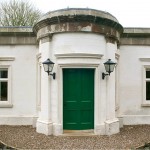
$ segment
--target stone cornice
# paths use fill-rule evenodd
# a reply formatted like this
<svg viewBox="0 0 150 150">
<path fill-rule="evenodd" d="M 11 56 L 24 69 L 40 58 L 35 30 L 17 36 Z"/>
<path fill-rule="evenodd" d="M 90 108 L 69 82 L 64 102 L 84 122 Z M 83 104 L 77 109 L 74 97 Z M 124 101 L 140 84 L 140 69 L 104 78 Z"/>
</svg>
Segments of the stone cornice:
<svg viewBox="0 0 150 150">
<path fill-rule="evenodd" d="M 86 22 L 82 23 L 76 22 L 72 23 L 63 23 L 51 25 L 44 27 L 38 31 L 37 36 L 37 40 L 42 39 L 46 37 L 53 37 L 51 36 L 55 33 L 73 32 L 90 32 L 95 33 L 104 34 L 109 41 L 110 41 L 110 39 L 114 41 L 114 40 L 118 42 L 120 38 L 120 33 L 116 30 L 108 26 L 101 25 L 101 26 L 94 24 Z"/>
<path fill-rule="evenodd" d="M 121 34 L 121 38 L 126 38 L 131 37 L 129 38 L 133 37 L 131 38 L 137 38 L 135 37 L 140 38 L 145 38 L 150 37 L 150 28 L 124 28 L 124 32 Z"/>
<path fill-rule="evenodd" d="M 0 59 L 0 61 L 14 61 L 15 59 L 16 58 L 11 56 L 7 56 L 5 57 L 6 56 L 1 56 Z"/>
<path fill-rule="evenodd" d="M 52 12 L 50 12 L 43 16 L 39 21 L 33 28 L 34 32 L 37 33 L 37 39 L 39 39 L 45 37 L 50 34 L 56 33 L 67 32 L 90 32 L 104 34 L 108 34 L 115 39 L 119 40 L 120 36 L 120 33 L 124 32 L 123 31 L 123 27 L 118 23 L 117 19 L 110 14 L 109 13 L 91 9 L 63 9 L 65 10 L 60 10 Z"/>
<path fill-rule="evenodd" d="M 60 15 L 64 16 L 69 15 L 79 15 L 83 14 L 86 15 L 88 14 L 94 16 L 99 16 L 105 18 L 107 18 L 116 22 L 118 22 L 118 20 L 112 15 L 110 13 L 94 9 L 86 8 L 67 8 L 65 9 L 61 9 L 53 11 L 51 11 L 45 14 L 39 21 L 41 20 L 45 20 L 44 19 L 56 16 L 60 16 Z"/>
<path fill-rule="evenodd" d="M 96 54 L 82 53 L 69 53 L 65 54 L 55 54 L 55 55 L 58 59 L 61 58 L 88 58 L 101 59 L 101 56 L 102 58 L 103 54 Z"/>
<path fill-rule="evenodd" d="M 136 37 L 130 37 L 126 38 L 121 38 L 120 42 L 120 46 L 123 45 L 139 45 L 143 46 L 146 45 L 150 45 L 150 38 L 145 37 L 145 38 L 140 37 L 142 38 Z"/>
<path fill-rule="evenodd" d="M 39 21 L 33 28 L 35 32 L 38 32 L 38 30 L 46 26 L 50 25 L 63 23 L 70 22 L 74 23 L 75 22 L 86 22 L 95 24 L 100 25 L 109 26 L 119 31 L 119 32 L 123 32 L 123 28 L 119 23 L 114 21 L 107 18 L 103 18 L 98 16 L 84 15 L 80 14 L 82 15 L 69 16 L 71 15 L 65 16 L 56 16 L 51 18 L 47 18 L 44 20 Z"/>
<path fill-rule="evenodd" d="M 150 28 L 124 28 L 124 31 L 121 35 L 120 45 L 150 45 Z"/>
<path fill-rule="evenodd" d="M 32 37 L 22 36 L 0 36 L 0 45 L 37 45 L 37 41 L 36 37 Z"/>
<path fill-rule="evenodd" d="M 37 44 L 36 36 L 33 32 L 32 27 L 0 27 L 0 45 L 17 45 L 15 44 L 22 45 L 33 45 Z"/>
<path fill-rule="evenodd" d="M 0 36 L 17 36 L 15 35 L 20 36 L 34 36 L 35 37 L 36 36 L 33 31 L 32 27 L 0 27 Z"/>
</svg>

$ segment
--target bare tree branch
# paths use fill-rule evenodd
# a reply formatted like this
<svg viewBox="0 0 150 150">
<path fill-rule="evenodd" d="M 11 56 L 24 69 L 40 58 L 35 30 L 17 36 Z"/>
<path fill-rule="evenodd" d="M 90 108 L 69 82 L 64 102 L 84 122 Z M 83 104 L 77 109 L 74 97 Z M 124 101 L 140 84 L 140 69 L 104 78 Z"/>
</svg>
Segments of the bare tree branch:
<svg viewBox="0 0 150 150">
<path fill-rule="evenodd" d="M 11 0 L 8 2 L 4 2 L 0 3 L 0 26 L 32 26 L 38 21 L 42 14 L 40 10 L 35 8 L 32 4 L 27 1 L 19 0 Z"/>
</svg>

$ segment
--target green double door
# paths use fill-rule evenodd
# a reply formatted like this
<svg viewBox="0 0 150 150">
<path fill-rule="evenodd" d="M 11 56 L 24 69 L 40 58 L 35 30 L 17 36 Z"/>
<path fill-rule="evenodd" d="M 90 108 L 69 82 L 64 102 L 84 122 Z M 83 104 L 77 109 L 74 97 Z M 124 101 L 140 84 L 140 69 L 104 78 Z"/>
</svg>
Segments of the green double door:
<svg viewBox="0 0 150 150">
<path fill-rule="evenodd" d="M 79 130 L 94 129 L 94 69 L 63 69 L 63 129 L 70 130 Z"/>
</svg>

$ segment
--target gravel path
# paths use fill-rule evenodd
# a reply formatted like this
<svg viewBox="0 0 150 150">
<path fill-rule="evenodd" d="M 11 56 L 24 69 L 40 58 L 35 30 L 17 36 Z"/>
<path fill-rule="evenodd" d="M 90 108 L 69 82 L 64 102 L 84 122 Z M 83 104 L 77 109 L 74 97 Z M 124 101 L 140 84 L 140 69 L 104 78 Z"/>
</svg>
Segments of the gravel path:
<svg viewBox="0 0 150 150">
<path fill-rule="evenodd" d="M 35 128 L 32 128 L 32 126 L 9 126 L 3 125 L 5 126 L 0 126 L 0 141 L 1 141 L 9 146 L 15 147 L 19 149 L 90 149 L 88 150 L 95 149 L 135 149 L 135 148 L 143 145 L 146 143 L 150 142 L 150 125 L 146 125 L 128 126 L 124 126 L 124 128 L 122 128 L 120 133 L 114 135 L 108 136 L 80 136 L 82 137 L 76 136 L 56 136 L 47 136 L 42 134 L 36 133 Z"/>
</svg>

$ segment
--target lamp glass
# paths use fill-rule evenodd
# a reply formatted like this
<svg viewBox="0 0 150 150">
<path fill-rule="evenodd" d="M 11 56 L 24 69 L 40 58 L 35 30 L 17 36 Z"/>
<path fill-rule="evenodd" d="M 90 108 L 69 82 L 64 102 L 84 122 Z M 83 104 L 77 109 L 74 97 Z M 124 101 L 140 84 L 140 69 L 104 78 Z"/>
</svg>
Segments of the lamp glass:
<svg viewBox="0 0 150 150">
<path fill-rule="evenodd" d="M 115 64 L 111 64 L 110 67 L 110 72 L 113 72 L 115 67 Z"/>
<path fill-rule="evenodd" d="M 49 59 L 47 59 L 47 60 L 43 62 L 43 65 L 45 72 L 52 72 L 54 65 L 54 63 Z"/>
<path fill-rule="evenodd" d="M 109 74 L 114 71 L 114 69 L 116 65 L 116 63 L 112 62 L 110 58 L 108 61 L 104 63 L 105 68 L 106 72 L 110 73 Z"/>
<path fill-rule="evenodd" d="M 45 72 L 52 72 L 53 68 L 54 65 L 50 64 L 43 64 L 43 65 Z"/>
</svg>

